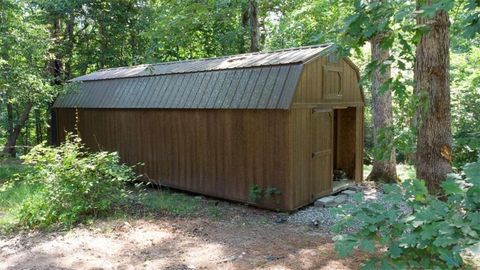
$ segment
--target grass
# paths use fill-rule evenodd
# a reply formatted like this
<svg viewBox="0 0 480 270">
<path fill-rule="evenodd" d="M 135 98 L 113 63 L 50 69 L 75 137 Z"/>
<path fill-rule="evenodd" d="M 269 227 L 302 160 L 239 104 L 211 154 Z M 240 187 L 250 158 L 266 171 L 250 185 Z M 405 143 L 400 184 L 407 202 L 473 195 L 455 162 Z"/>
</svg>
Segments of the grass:
<svg viewBox="0 0 480 270">
<path fill-rule="evenodd" d="M 133 191 L 133 199 L 139 202 L 146 211 L 146 214 L 163 212 L 179 216 L 193 216 L 198 215 L 201 210 L 205 210 L 205 213 L 212 217 L 219 217 L 221 214 L 219 209 L 215 206 L 208 205 L 202 208 L 202 201 L 199 197 L 195 197 L 184 193 L 172 191 L 168 189 L 148 188 L 143 192 L 136 190 Z M 17 213 L 24 200 L 37 191 L 38 186 L 27 185 L 21 182 L 7 182 L 13 179 L 19 174 L 26 171 L 29 168 L 19 163 L 0 163 L 0 231 L 7 232 L 12 230 L 18 223 Z M 107 216 L 103 216 L 102 219 L 112 220 L 129 218 L 131 212 L 120 209 L 117 211 L 113 211 Z M 93 220 L 86 220 L 85 223 L 92 223 Z M 11 185 L 7 189 L 7 185 Z"/>
<path fill-rule="evenodd" d="M 403 164 L 398 164 L 396 168 L 397 170 L 397 175 L 401 181 L 409 179 L 415 179 L 416 173 L 415 174 L 415 169 L 413 165 Z M 364 165 L 363 168 L 364 174 L 363 172 L 364 179 L 366 179 L 370 173 L 372 169 L 372 165 Z"/>
<path fill-rule="evenodd" d="M 0 228 L 8 229 L 13 226 L 18 222 L 16 214 L 22 203 L 29 195 L 35 193 L 38 187 L 24 184 L 22 183 L 16 183 L 13 187 L 6 190 L 0 192 Z"/>
<path fill-rule="evenodd" d="M 148 188 L 145 193 L 137 194 L 138 198 L 142 205 L 150 211 L 158 213 L 159 212 L 164 212 L 178 216 L 191 217 L 205 214 L 212 218 L 220 218 L 222 214 L 221 208 L 217 206 L 218 202 L 214 200 L 204 200 L 202 196 L 196 196 L 182 192 L 178 192 L 165 188 Z"/>
<path fill-rule="evenodd" d="M 21 163 L 19 160 L 10 159 L 0 162 L 0 230 L 5 231 L 15 226 L 18 222 L 17 213 L 23 201 L 38 190 L 38 186 L 28 185 L 18 181 L 13 182 L 9 181 L 14 179 L 20 174 L 27 172 L 29 167 Z M 144 193 L 137 190 L 133 193 L 134 199 L 139 201 L 147 211 L 156 212 L 165 212 L 180 216 L 192 216 L 198 213 L 201 208 L 201 200 L 197 197 L 190 196 L 184 193 L 174 192 L 167 189 L 160 189 L 148 188 Z M 219 215 L 217 207 L 209 206 L 206 209 L 208 214 L 214 217 Z M 111 215 L 113 216 L 105 218 L 123 218 L 129 214 L 116 212 Z"/>
<path fill-rule="evenodd" d="M 14 159 L 9 159 L 2 162 L 0 162 L 0 184 L 2 184 L 7 181 L 12 179 L 16 175 L 26 171 L 29 168 L 23 164 L 19 161 Z"/>
<path fill-rule="evenodd" d="M 23 201 L 30 194 L 34 193 L 37 189 L 37 187 L 20 183 L 13 183 L 13 187 L 2 190 L 8 181 L 14 179 L 17 175 L 27 171 L 28 167 L 15 160 L 6 160 L 0 164 L 0 228 L 7 229 L 13 226 L 17 223 L 17 218 L 15 214 Z"/>
<path fill-rule="evenodd" d="M 179 216 L 196 216 L 202 213 L 214 218 L 219 218 L 222 214 L 221 209 L 215 205 L 209 203 L 209 201 L 204 201 L 198 196 L 194 196 L 181 192 L 176 192 L 168 189 L 150 188 L 143 192 L 137 190 L 133 191 L 133 199 L 139 202 L 146 211 L 152 213 L 167 213 Z M 5 162 L 0 163 L 0 229 L 11 228 L 17 223 L 16 213 L 24 200 L 30 195 L 35 193 L 38 187 L 24 184 L 21 182 L 15 182 L 12 187 L 1 191 L 2 188 L 8 180 L 14 179 L 17 175 L 27 171 L 28 167 L 15 160 L 8 160 Z M 416 177 L 413 165 L 397 165 L 397 173 L 402 180 Z M 123 213 L 120 209 L 120 212 L 111 213 L 110 216 L 103 218 L 112 219 L 118 218 L 120 219 L 128 217 L 128 212 Z M 371 166 L 364 165 L 364 174 L 366 178 L 371 170 Z"/>
<path fill-rule="evenodd" d="M 151 189 L 147 190 L 145 194 L 141 194 L 139 198 L 141 203 L 148 209 L 152 211 L 162 211 L 181 216 L 192 216 L 198 213 L 200 209 L 200 199 L 183 193 L 174 192 L 170 190 L 166 189 Z"/>
</svg>

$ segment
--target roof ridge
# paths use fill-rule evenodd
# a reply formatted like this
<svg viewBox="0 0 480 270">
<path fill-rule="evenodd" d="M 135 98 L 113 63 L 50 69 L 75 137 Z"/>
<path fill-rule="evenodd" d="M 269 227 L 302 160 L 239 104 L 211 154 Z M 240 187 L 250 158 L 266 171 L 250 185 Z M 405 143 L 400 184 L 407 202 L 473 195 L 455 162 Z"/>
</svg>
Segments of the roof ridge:
<svg viewBox="0 0 480 270">
<path fill-rule="evenodd" d="M 255 52 L 251 52 L 239 54 L 230 55 L 215 57 L 208 58 L 188 59 L 184 60 L 163 62 L 147 64 L 143 64 L 131 66 L 116 67 L 97 70 L 96 72 L 114 71 L 117 70 L 130 69 L 148 67 L 176 64 L 182 63 L 197 62 L 209 60 L 225 59 L 229 58 L 245 56 L 254 55 L 273 53 L 291 51 L 297 51 L 306 49 L 325 48 L 329 47 L 333 45 L 333 43 L 326 43 L 322 44 L 319 44 L 306 46 L 286 48 L 282 49 L 275 50 L 271 50 Z"/>
</svg>

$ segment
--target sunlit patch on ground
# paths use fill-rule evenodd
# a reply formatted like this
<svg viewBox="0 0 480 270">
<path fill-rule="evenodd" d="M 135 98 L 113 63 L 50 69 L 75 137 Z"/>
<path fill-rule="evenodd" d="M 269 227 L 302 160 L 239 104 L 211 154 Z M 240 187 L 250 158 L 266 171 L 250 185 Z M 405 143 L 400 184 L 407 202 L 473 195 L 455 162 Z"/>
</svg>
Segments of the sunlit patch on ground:
<svg viewBox="0 0 480 270">
<path fill-rule="evenodd" d="M 267 269 L 356 269 L 365 256 L 360 255 L 344 260 L 339 259 L 335 254 L 333 242 L 321 234 L 312 232 L 311 228 L 290 224 L 275 224 L 270 218 L 270 212 L 265 212 L 268 223 L 253 223 L 244 219 L 241 223 L 200 218 L 191 219 L 177 218 L 163 218 L 159 220 L 113 221 L 103 222 L 87 227 L 80 227 L 67 232 L 35 233 L 12 236 L 0 240 L 0 269 L 53 269 L 57 268 L 80 269 L 102 268 L 107 269 L 250 269 L 258 268 Z M 247 211 L 258 212 L 259 210 L 246 208 Z"/>
</svg>

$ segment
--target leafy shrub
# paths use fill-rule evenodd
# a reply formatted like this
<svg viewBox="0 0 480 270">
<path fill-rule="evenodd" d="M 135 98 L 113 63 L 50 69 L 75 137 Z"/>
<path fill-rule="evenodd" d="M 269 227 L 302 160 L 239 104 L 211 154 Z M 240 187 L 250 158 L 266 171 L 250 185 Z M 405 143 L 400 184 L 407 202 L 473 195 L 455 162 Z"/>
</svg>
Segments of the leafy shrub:
<svg viewBox="0 0 480 270">
<path fill-rule="evenodd" d="M 384 189 L 386 194 L 383 203 L 365 201 L 362 193 L 355 197 L 356 203 L 336 210 L 342 219 L 334 229 L 339 233 L 343 233 L 334 238 L 336 242 L 336 249 L 340 256 L 348 256 L 356 249 L 371 253 L 371 258 L 363 268 L 368 269 L 450 269 L 463 267 L 465 263 L 460 254 L 466 248 L 478 244 L 480 240 L 480 162 L 467 164 L 464 168 L 464 176 L 452 175 L 442 185 L 446 197 L 441 200 L 428 194 L 424 182 L 417 180 L 407 181 L 400 185 L 385 185 Z M 348 235 L 347 231 L 354 231 Z"/>
<path fill-rule="evenodd" d="M 28 196 L 21 204 L 18 211 L 18 217 L 20 224 L 26 227 L 44 227 L 56 223 L 61 223 L 68 226 L 107 211 L 127 197 L 128 193 L 125 183 L 135 180 L 135 175 L 132 168 L 120 163 L 118 154 L 105 152 L 91 153 L 87 152 L 79 137 L 69 135 L 64 144 L 56 148 L 42 144 L 35 147 L 23 158 L 26 164 L 32 164 L 32 171 L 20 179 L 24 184 L 38 186 L 37 192 Z"/>
</svg>

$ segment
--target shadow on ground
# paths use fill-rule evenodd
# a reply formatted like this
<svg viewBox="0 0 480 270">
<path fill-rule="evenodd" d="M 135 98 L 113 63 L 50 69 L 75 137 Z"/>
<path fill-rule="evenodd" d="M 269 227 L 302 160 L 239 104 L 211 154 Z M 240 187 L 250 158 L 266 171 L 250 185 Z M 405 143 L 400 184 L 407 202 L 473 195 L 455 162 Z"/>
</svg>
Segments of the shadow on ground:
<svg viewBox="0 0 480 270">
<path fill-rule="evenodd" d="M 256 269 L 357 269 L 366 256 L 361 254 L 340 260 L 334 252 L 334 246 L 330 239 L 322 230 L 288 223 L 278 224 L 274 222 L 276 213 L 240 206 L 230 206 L 221 218 L 202 217 L 184 218 L 166 216 L 149 220 L 139 219 L 127 221 L 123 220 L 99 222 L 89 227 L 79 227 L 67 232 L 41 232 L 5 237 L 0 240 L 0 269 Z"/>
</svg>

